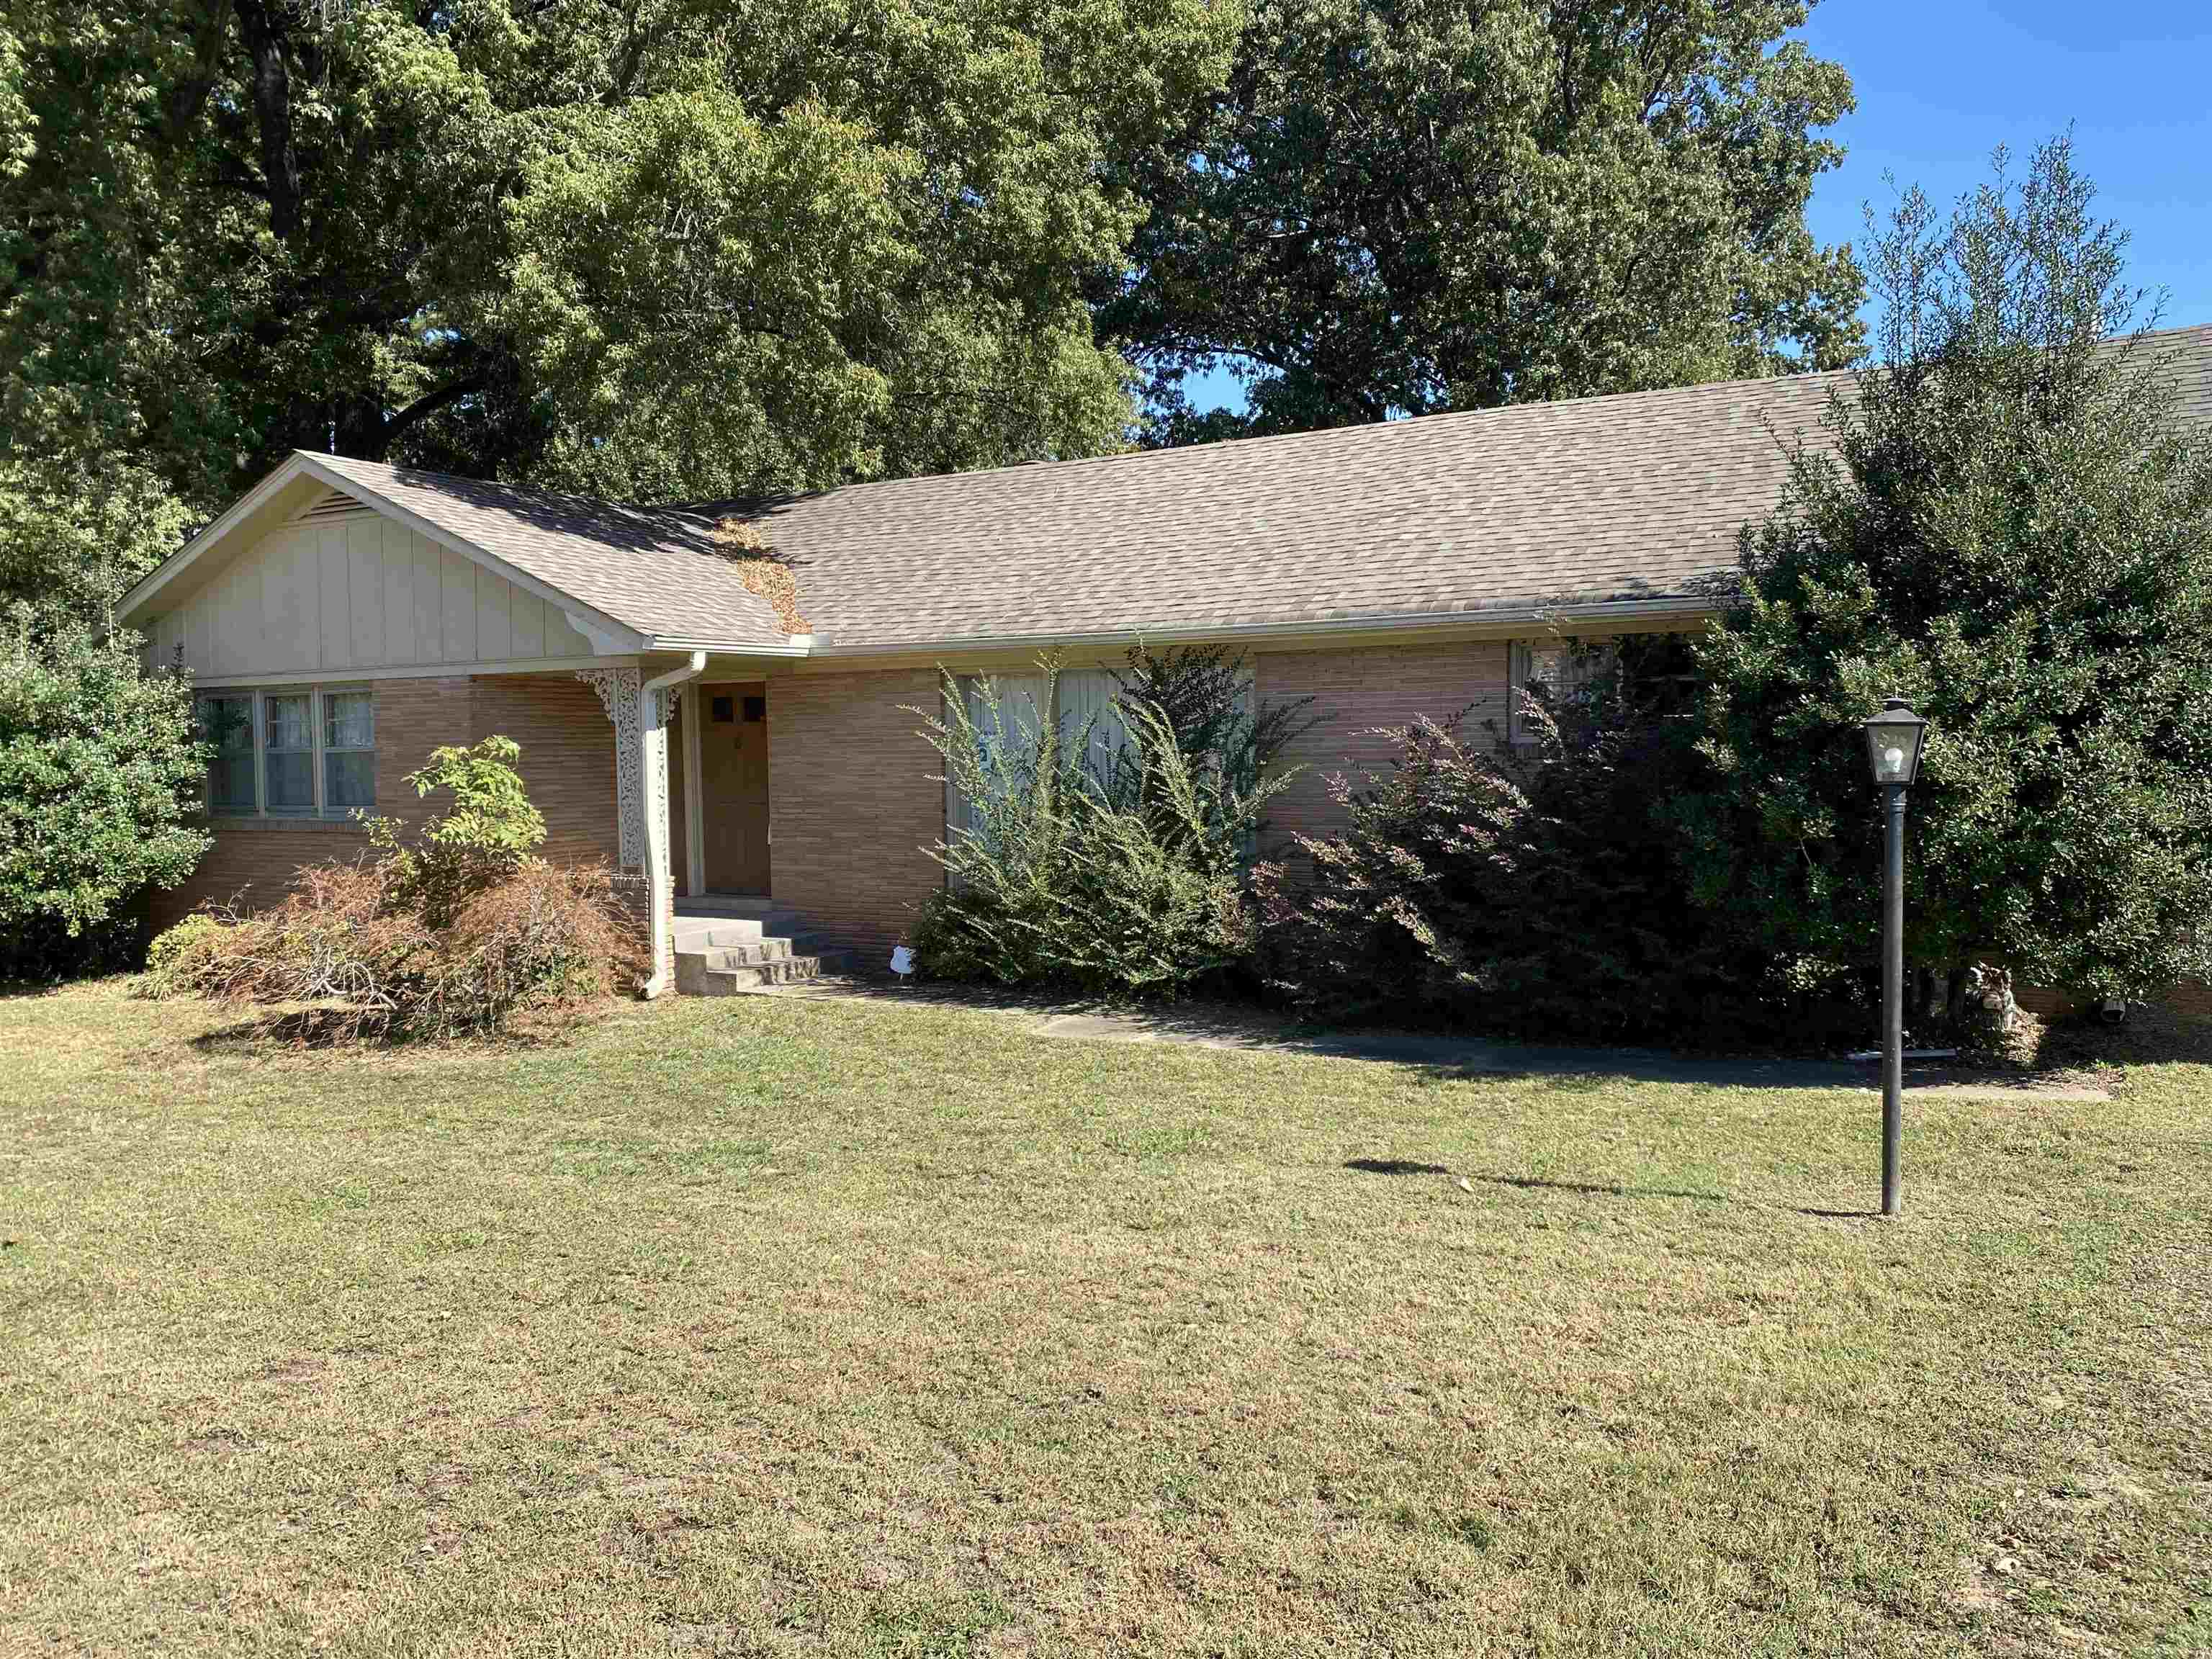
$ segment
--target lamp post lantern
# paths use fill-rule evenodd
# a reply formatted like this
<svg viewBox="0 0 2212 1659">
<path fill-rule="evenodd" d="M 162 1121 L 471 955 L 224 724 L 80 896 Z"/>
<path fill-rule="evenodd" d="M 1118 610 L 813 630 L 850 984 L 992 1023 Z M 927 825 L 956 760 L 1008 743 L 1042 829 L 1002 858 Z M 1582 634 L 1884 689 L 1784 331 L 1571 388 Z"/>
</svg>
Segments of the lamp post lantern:
<svg viewBox="0 0 2212 1659">
<path fill-rule="evenodd" d="M 1917 778 L 1927 724 L 1903 699 L 1892 697 L 1883 710 L 1863 723 L 1874 783 L 1884 791 L 1887 833 L 1884 897 L 1882 1013 L 1882 1088 L 1883 1105 L 1882 1214 L 1893 1217 L 1901 1212 L 1900 1158 L 1903 1040 L 1904 830 L 1907 792 Z"/>
</svg>

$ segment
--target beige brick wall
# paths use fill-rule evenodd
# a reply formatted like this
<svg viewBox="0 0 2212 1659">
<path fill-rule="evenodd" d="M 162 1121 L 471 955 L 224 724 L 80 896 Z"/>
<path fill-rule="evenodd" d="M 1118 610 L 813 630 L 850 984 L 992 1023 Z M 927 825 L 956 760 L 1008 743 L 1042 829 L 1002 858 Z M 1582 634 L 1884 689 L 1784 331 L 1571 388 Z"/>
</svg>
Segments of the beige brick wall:
<svg viewBox="0 0 2212 1659">
<path fill-rule="evenodd" d="M 543 855 L 560 864 L 617 863 L 620 850 L 613 726 L 592 688 L 568 674 L 483 677 L 471 682 L 469 742 L 495 733 L 513 738 L 522 748 L 519 767 L 531 799 L 546 819 L 549 832 Z"/>
<path fill-rule="evenodd" d="M 440 744 L 471 743 L 496 732 L 523 745 L 520 767 L 531 798 L 548 821 L 545 855 L 563 863 L 616 862 L 619 848 L 612 726 L 592 688 L 565 673 L 538 676 L 395 679 L 374 682 L 377 742 L 377 811 L 413 823 L 436 806 L 421 800 L 404 780 Z M 208 902 L 260 907 L 279 902 L 294 872 L 303 865 L 356 855 L 367 846 L 363 835 L 349 823 L 217 819 L 213 847 L 185 884 L 149 896 L 149 920 L 156 932 Z"/>
<path fill-rule="evenodd" d="M 915 906 L 941 881 L 942 871 L 923 851 L 943 833 L 943 786 L 928 780 L 942 769 L 939 757 L 917 733 L 921 722 L 905 706 L 934 708 L 939 697 L 935 670 L 919 668 L 872 673 L 788 676 L 774 680 L 769 689 L 772 893 L 778 905 L 794 910 L 832 939 L 859 952 L 861 968 L 877 969 L 912 922 Z"/>
<path fill-rule="evenodd" d="M 1357 785 L 1364 773 L 1388 771 L 1397 748 L 1376 730 L 1404 726 L 1421 714 L 1442 720 L 1466 710 L 1462 731 L 1470 737 L 1480 736 L 1485 720 L 1494 720 L 1502 734 L 1509 709 L 1510 647 L 1505 641 L 1470 641 L 1443 644 L 1258 653 L 1254 659 L 1257 695 L 1263 702 L 1287 702 L 1310 696 L 1316 699 L 1306 713 L 1325 718 L 1285 751 L 1282 763 L 1303 769 L 1269 812 L 1269 850 L 1279 853 L 1291 835 L 1328 836 L 1344 828 L 1344 814 L 1328 797 L 1328 779 L 1332 774 L 1347 774 Z"/>
</svg>

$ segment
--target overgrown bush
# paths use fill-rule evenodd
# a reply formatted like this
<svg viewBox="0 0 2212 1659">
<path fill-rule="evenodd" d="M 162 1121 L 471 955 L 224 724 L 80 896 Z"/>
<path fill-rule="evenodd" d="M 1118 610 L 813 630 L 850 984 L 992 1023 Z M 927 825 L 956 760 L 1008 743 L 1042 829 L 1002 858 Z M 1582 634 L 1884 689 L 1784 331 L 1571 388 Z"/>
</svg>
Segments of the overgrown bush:
<svg viewBox="0 0 2212 1659">
<path fill-rule="evenodd" d="M 1931 728 L 1907 823 L 1906 955 L 1957 993 L 1984 963 L 2094 994 L 2141 996 L 2212 965 L 2212 447 L 2191 422 L 2163 343 L 2136 331 L 2142 296 L 2124 283 L 2124 235 L 2091 214 L 2093 194 L 2063 140 L 2039 150 L 2024 179 L 1999 174 L 1943 217 L 1914 191 L 1869 247 L 1883 296 L 1880 361 L 1829 413 L 1832 447 L 1796 454 L 1784 502 L 1744 538 L 1746 599 L 1700 646 L 1709 770 L 1677 807 L 1700 890 L 1765 949 L 1856 961 L 1870 979 L 1877 959 L 1885 828 L 1856 726 L 1890 695 L 1909 696 Z"/>
<path fill-rule="evenodd" d="M 921 710 L 929 738 L 945 762 L 945 778 L 973 807 L 973 821 L 934 849 L 949 880 L 925 902 L 912 938 L 919 969 L 927 976 L 1067 987 L 1097 993 L 1147 994 L 1191 989 L 1247 960 L 1255 942 L 1246 862 L 1267 804 L 1287 783 L 1289 775 L 1241 781 L 1242 766 L 1215 750 L 1194 752 L 1183 746 L 1167 708 L 1127 690 L 1116 704 L 1125 738 L 1101 776 L 1084 758 L 1094 751 L 1091 730 L 1063 735 L 1050 720 L 1026 723 L 1003 708 L 994 683 L 984 682 L 984 720 L 972 718 L 958 685 L 948 675 L 943 718 Z M 1059 670 L 1048 662 L 1044 707 L 1054 708 Z M 1230 742 L 1237 727 L 1218 722 L 1214 729 Z"/>
<path fill-rule="evenodd" d="M 1266 982 L 1302 1011 L 1324 1017 L 1442 1024 L 1522 1037 L 1589 1042 L 1718 1042 L 1772 1040 L 1783 1006 L 1812 1012 L 1833 976 L 1777 963 L 1731 943 L 1692 892 L 1658 806 L 1696 760 L 1692 723 L 1672 709 L 1667 676 L 1650 676 L 1632 687 L 1615 675 L 1569 709 L 1525 702 L 1522 722 L 1531 741 L 1517 751 L 1500 744 L 1494 728 L 1463 732 L 1461 720 L 1425 720 L 1388 732 L 1401 751 L 1389 773 L 1330 782 L 1350 826 L 1337 837 L 1297 837 L 1304 865 L 1265 865 L 1257 872 Z"/>
<path fill-rule="evenodd" d="M 1310 696 L 1283 702 L 1258 702 L 1254 696 L 1254 677 L 1247 654 L 1219 645 L 1195 645 L 1154 650 L 1139 645 L 1130 647 L 1122 667 L 1112 672 L 1119 688 L 1114 704 L 1125 730 L 1138 709 L 1152 709 L 1166 720 L 1179 750 L 1196 765 L 1217 771 L 1233 793 L 1254 793 L 1290 743 L 1321 721 L 1310 712 L 1316 699 Z M 1145 775 L 1140 769 L 1109 763 L 1100 780 L 1117 805 L 1133 805 L 1141 802 Z"/>
<path fill-rule="evenodd" d="M 559 869 L 530 854 L 544 829 L 512 767 L 520 747 L 501 737 L 469 749 L 441 749 L 410 779 L 423 795 L 441 787 L 454 791 L 454 808 L 428 819 L 410 844 L 390 820 L 371 820 L 372 851 L 355 862 L 332 861 L 300 870 L 282 906 L 252 915 L 224 910 L 191 916 L 155 940 L 142 989 L 152 996 L 197 994 L 230 1006 L 323 1004 L 317 1030 L 335 1038 L 441 1039 L 499 1031 L 523 1012 L 569 1006 L 608 997 L 644 970 L 640 939 L 604 868 Z"/>
<path fill-rule="evenodd" d="M 82 622 L 18 605 L 0 617 L 0 977 L 45 976 L 127 965 L 142 941 L 134 900 L 145 887 L 173 885 L 188 875 L 210 842 L 197 816 L 207 757 L 192 728 L 189 687 L 180 678 L 141 672 L 137 635 L 102 635 Z"/>
</svg>

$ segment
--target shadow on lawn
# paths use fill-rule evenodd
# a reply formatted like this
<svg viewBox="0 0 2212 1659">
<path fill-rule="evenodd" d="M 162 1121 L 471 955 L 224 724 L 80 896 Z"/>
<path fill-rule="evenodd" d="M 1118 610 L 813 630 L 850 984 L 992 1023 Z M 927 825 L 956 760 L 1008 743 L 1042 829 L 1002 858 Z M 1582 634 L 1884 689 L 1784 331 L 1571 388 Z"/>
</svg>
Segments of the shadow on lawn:
<svg viewBox="0 0 2212 1659">
<path fill-rule="evenodd" d="M 1517 1189 L 1631 1199 L 1669 1199 L 1766 1209 L 1782 1209 L 1813 1219 L 1870 1219 L 1879 1215 L 1876 1211 L 1777 1206 L 1708 1190 L 1630 1187 L 1619 1184 L 1555 1180 L 1529 1176 L 1475 1174 L 1459 1176 L 1459 1180 Z M 1410 1159 L 1361 1158 L 1346 1160 L 1342 1167 L 1350 1171 L 1389 1176 L 1453 1174 L 1447 1166 Z"/>
<path fill-rule="evenodd" d="M 362 1018 L 359 1011 L 334 1007 L 313 1007 L 270 1012 L 205 1032 L 191 1039 L 191 1047 L 204 1054 L 254 1054 L 273 1051 L 340 1051 L 359 1054 L 459 1049 L 515 1051 L 565 1047 L 581 1026 L 604 1015 L 605 1006 L 563 1019 L 554 1011 L 541 1011 L 544 1018 L 517 1017 L 495 1031 L 457 1033 L 445 1037 L 416 1037 L 393 1033 Z"/>
</svg>

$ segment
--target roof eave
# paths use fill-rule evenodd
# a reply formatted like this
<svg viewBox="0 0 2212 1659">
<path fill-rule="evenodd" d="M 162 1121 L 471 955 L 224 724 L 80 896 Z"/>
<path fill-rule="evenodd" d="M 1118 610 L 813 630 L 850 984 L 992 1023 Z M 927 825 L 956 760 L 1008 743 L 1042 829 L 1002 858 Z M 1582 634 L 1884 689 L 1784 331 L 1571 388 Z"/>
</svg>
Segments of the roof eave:
<svg viewBox="0 0 2212 1659">
<path fill-rule="evenodd" d="M 1051 647 L 1115 647 L 1141 644 L 1259 641 L 1273 639 L 1455 629 L 1660 621 L 1677 617 L 1690 623 L 1717 615 L 1729 607 L 1724 596 L 1685 593 L 1627 599 L 1589 600 L 1522 600 L 1435 612 L 1363 613 L 1275 623 L 1133 628 L 1079 634 L 1061 632 L 963 635 L 901 642 L 835 643 L 819 640 L 801 654 L 817 658 L 902 656 L 935 653 L 979 653 Z"/>
</svg>

